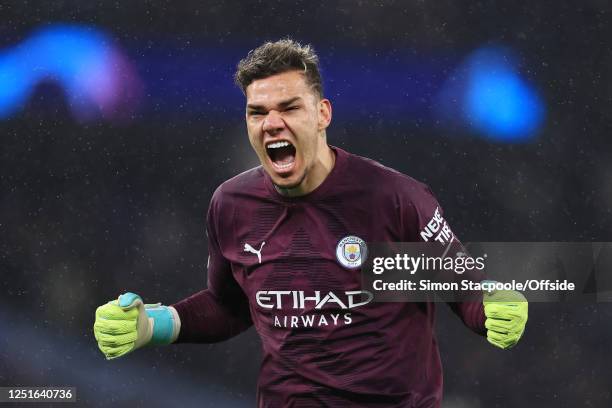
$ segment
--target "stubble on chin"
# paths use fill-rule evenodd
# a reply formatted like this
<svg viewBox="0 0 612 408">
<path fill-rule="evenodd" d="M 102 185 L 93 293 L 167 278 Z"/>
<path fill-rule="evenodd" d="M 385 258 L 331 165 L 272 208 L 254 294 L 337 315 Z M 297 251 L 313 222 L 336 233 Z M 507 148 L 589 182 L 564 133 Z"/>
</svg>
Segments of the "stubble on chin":
<svg viewBox="0 0 612 408">
<path fill-rule="evenodd" d="M 301 178 L 295 183 L 288 185 L 281 186 L 273 182 L 275 188 L 281 195 L 288 196 L 292 196 L 296 195 L 295 192 L 303 183 L 306 177 L 306 171 L 305 171 Z"/>
</svg>

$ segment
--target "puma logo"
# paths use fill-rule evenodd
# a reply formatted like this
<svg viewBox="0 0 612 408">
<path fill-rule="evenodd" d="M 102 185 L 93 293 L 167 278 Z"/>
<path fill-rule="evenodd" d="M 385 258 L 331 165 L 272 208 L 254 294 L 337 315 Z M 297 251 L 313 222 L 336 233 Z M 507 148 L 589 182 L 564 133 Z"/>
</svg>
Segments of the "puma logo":
<svg viewBox="0 0 612 408">
<path fill-rule="evenodd" d="M 244 251 L 247 252 L 257 255 L 259 263 L 262 261 L 261 254 L 262 249 L 265 244 L 265 240 L 261 245 L 259 249 L 259 250 L 254 249 L 250 244 L 246 243 L 244 245 Z"/>
</svg>

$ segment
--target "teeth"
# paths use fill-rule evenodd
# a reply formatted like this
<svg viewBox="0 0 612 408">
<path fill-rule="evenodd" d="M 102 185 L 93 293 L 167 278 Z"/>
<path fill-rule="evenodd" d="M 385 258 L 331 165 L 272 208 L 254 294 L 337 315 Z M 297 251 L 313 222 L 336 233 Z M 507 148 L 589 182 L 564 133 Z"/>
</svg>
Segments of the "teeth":
<svg viewBox="0 0 612 408">
<path fill-rule="evenodd" d="M 267 145 L 268 150 L 269 149 L 273 149 L 278 148 L 285 147 L 290 145 L 290 143 L 286 141 L 280 141 L 278 142 L 272 143 Z"/>
<path fill-rule="evenodd" d="M 285 164 L 281 164 L 273 163 L 276 168 L 280 169 L 284 169 L 288 168 L 293 165 L 293 162 Z"/>
</svg>

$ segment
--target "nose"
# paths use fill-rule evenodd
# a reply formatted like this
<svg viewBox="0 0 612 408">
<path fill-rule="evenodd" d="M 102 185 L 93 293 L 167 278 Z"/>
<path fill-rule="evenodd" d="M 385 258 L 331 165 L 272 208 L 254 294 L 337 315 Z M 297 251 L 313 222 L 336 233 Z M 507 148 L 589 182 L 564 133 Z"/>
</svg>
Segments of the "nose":
<svg viewBox="0 0 612 408">
<path fill-rule="evenodd" d="M 262 130 L 267 133 L 274 134 L 282 130 L 285 125 L 279 112 L 274 110 L 270 110 L 267 114 L 262 126 Z"/>
</svg>

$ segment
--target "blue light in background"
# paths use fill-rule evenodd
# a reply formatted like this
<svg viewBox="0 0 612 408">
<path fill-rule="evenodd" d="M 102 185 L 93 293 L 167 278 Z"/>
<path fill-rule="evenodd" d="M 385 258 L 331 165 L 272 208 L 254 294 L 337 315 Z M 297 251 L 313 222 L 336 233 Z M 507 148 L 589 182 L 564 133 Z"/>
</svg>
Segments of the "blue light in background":
<svg viewBox="0 0 612 408">
<path fill-rule="evenodd" d="M 90 27 L 67 25 L 54 25 L 35 32 L 30 37 L 14 47 L 0 52 L 0 119 L 8 118 L 21 109 L 36 87 L 42 81 L 53 81 L 59 84 L 66 93 L 70 108 L 78 120 L 90 120 L 101 116 L 108 119 L 116 118 L 125 114 L 135 108 L 141 92 L 141 83 L 131 64 L 106 35 Z"/>
<path fill-rule="evenodd" d="M 33 75 L 27 74 L 27 62 L 13 55 L 0 55 L 0 119 L 7 118 L 13 114 L 24 104 L 28 97 L 34 81 Z"/>
<path fill-rule="evenodd" d="M 484 49 L 475 52 L 469 59 L 469 75 L 463 102 L 464 106 L 464 119 L 469 127 L 497 141 L 518 142 L 533 138 L 543 122 L 544 114 L 544 107 L 541 100 L 533 88 L 519 76 L 513 67 L 509 56 L 500 49 Z"/>
<path fill-rule="evenodd" d="M 92 27 L 71 25 L 54 25 L 43 28 L 12 48 L 0 51 L 0 120 L 10 117 L 21 110 L 39 83 L 50 80 L 60 85 L 66 96 L 69 108 L 79 121 L 98 119 L 131 119 L 137 107 L 148 118 L 179 114 L 187 118 L 214 117 L 239 118 L 243 115 L 244 98 L 233 85 L 232 77 L 235 63 L 244 56 L 245 47 L 215 45 L 182 47 L 171 42 L 161 42 L 152 47 L 134 43 L 136 60 L 131 62 L 107 35 Z M 408 50 L 388 50 L 322 49 L 326 95 L 332 100 L 338 121 L 402 125 L 431 121 L 452 128 L 448 135 L 459 134 L 454 128 L 461 128 L 499 142 L 524 142 L 536 137 L 544 119 L 544 104 L 533 87 L 520 76 L 508 49 L 486 47 L 473 52 L 457 65 L 454 52 L 417 54 Z M 147 83 L 147 92 L 144 100 L 143 82 Z"/>
<path fill-rule="evenodd" d="M 510 50 L 499 47 L 486 47 L 477 50 L 469 55 L 455 68 L 439 91 L 433 109 L 435 117 L 442 126 L 453 129 L 463 129 L 497 142 L 510 143 L 528 142 L 536 137 L 544 122 L 545 112 L 544 103 L 533 86 L 521 77 L 515 64 Z"/>
</svg>

